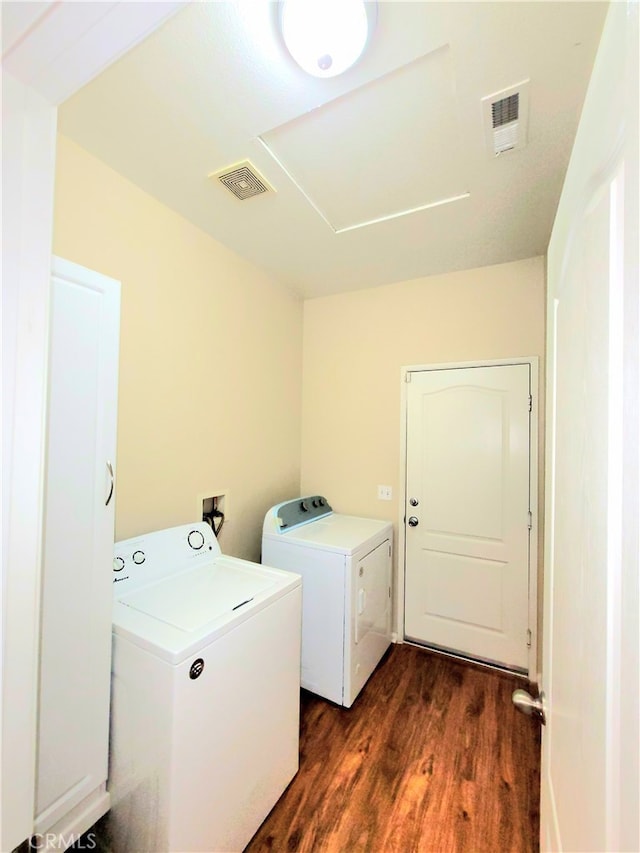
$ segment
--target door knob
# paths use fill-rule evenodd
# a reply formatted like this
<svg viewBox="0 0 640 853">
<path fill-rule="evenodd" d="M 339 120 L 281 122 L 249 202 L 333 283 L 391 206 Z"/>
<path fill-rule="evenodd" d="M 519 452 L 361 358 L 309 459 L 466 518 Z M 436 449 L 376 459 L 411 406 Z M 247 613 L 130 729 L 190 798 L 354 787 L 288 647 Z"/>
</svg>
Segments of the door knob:
<svg viewBox="0 0 640 853">
<path fill-rule="evenodd" d="M 418 526 L 419 522 L 418 518 L 414 516 L 412 516 L 408 519 L 408 523 L 410 527 L 414 527 Z"/>
<path fill-rule="evenodd" d="M 517 689 L 512 695 L 512 701 L 516 708 L 526 715 L 536 717 L 542 725 L 546 725 L 546 719 L 544 707 L 544 693 L 541 693 L 539 698 L 534 698 L 526 691 L 522 689 Z"/>
</svg>

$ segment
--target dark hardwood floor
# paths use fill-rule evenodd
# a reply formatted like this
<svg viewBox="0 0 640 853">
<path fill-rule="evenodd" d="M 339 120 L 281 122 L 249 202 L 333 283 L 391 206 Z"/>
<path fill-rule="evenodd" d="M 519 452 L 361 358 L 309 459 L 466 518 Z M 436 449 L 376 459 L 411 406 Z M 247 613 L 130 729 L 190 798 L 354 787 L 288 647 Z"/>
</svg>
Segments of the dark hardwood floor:
<svg viewBox="0 0 640 853">
<path fill-rule="evenodd" d="M 340 708 L 303 691 L 301 714 L 301 756 L 299 772 L 244 852 L 265 851 L 311 853 L 428 853 L 474 853 L 533 852 L 538 850 L 539 814 L 539 730 L 536 722 L 514 710 L 510 694 L 524 683 L 516 677 L 461 662 L 407 645 L 393 645 L 351 709 Z"/>
<path fill-rule="evenodd" d="M 538 853 L 539 815 L 539 725 L 513 708 L 510 694 L 524 682 L 513 676 L 451 659 L 406 644 L 391 647 L 351 709 L 345 709 L 302 691 L 300 770 L 246 849 L 245 853 L 446 853 Z M 110 838 L 108 814 L 72 848 L 100 853 L 137 853 L 115 849 Z"/>
</svg>

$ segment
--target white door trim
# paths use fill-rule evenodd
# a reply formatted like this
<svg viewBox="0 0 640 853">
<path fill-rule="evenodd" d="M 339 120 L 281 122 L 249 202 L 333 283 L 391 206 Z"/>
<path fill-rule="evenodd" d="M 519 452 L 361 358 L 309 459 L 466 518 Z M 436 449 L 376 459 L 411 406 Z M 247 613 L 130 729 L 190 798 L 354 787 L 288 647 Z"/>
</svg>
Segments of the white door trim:
<svg viewBox="0 0 640 853">
<path fill-rule="evenodd" d="M 36 758 L 36 730 L 39 633 L 42 511 L 46 386 L 45 377 L 48 331 L 48 286 L 52 224 L 55 151 L 55 110 L 46 100 L 5 72 L 3 76 L 3 319 L 3 507 L 2 664 L 0 668 L 2 760 L 0 775 L 1 804 L 0 850 L 11 850 L 27 836 L 33 819 Z"/>
<path fill-rule="evenodd" d="M 528 676 L 530 681 L 538 681 L 538 575 L 539 571 L 538 558 L 539 551 L 538 540 L 540 527 L 539 520 L 538 497 L 539 488 L 538 457 L 539 414 L 538 401 L 540 397 L 539 380 L 539 358 L 535 356 L 506 359 L 403 366 L 401 370 L 401 423 L 400 444 L 401 478 L 399 494 L 398 541 L 398 569 L 395 582 L 395 633 L 399 643 L 404 642 L 404 601 L 406 562 L 405 539 L 406 475 L 407 453 L 407 374 L 413 372 L 526 364 L 530 366 L 531 376 L 532 409 L 530 443 L 530 505 L 532 513 L 532 526 L 530 538 L 529 565 L 529 597 L 528 614 L 531 637 L 528 659 Z"/>
</svg>

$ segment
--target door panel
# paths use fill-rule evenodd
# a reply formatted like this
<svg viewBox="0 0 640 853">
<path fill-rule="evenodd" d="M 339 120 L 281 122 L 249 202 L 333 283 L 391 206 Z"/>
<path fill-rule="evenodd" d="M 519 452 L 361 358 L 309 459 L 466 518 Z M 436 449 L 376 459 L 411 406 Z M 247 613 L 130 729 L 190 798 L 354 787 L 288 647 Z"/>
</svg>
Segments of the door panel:
<svg viewBox="0 0 640 853">
<path fill-rule="evenodd" d="M 421 390 L 424 481 L 438 483 L 439 489 L 425 488 L 424 493 L 424 513 L 430 532 L 471 538 L 501 540 L 503 526 L 504 432 L 504 391 L 460 385 L 433 392 Z M 451 379 L 449 371 L 445 381 Z"/>
<path fill-rule="evenodd" d="M 638 681 L 638 265 L 638 4 L 613 3 L 609 10 L 549 248 L 548 321 L 549 356 L 544 627 L 542 687 L 545 697 L 547 723 L 542 732 L 541 850 L 640 850 L 638 815 L 639 788 Z"/>
<path fill-rule="evenodd" d="M 446 619 L 498 631 L 502 630 L 502 577 L 503 563 L 454 554 L 432 552 L 430 557 L 432 571 L 424 574 L 423 595 L 424 600 L 429 602 L 429 611 L 435 618 Z M 442 576 L 448 578 L 445 585 L 441 581 Z"/>
<path fill-rule="evenodd" d="M 582 838 L 580 849 L 604 850 L 605 800 L 599 796 L 588 796 L 589 809 L 575 801 L 575 773 L 587 742 L 589 759 L 582 772 L 604 780 L 605 715 L 606 653 L 606 603 L 607 423 L 606 382 L 598 392 L 593 379 L 607 363 L 607 312 L 606 290 L 599 283 L 606 282 L 609 257 L 606 235 L 609 228 L 609 204 L 604 198 L 595 204 L 583 224 L 584 231 L 575 245 L 577 251 L 570 264 L 556 311 L 557 347 L 555 441 L 555 496 L 554 551 L 550 577 L 554 586 L 553 641 L 554 667 L 545 668 L 550 680 L 546 693 L 554 702 L 549 722 L 555 747 L 549 753 L 548 773 L 555 779 L 555 803 L 564 816 L 564 830 L 569 838 Z M 583 790 L 595 793 L 600 786 L 582 777 Z"/>
<path fill-rule="evenodd" d="M 43 556 L 41 653 L 36 830 L 44 833 L 107 780 L 111 639 L 112 571 L 115 494 L 109 496 L 113 482 L 108 465 L 115 468 L 120 294 L 120 283 L 56 257 L 51 282 L 48 423 Z"/>
<path fill-rule="evenodd" d="M 405 637 L 519 669 L 527 669 L 529 519 L 530 366 L 522 364 L 498 366 L 411 372 L 407 401 L 407 498 L 418 502 L 406 507 L 406 516 L 417 519 L 417 527 L 406 526 Z"/>
</svg>

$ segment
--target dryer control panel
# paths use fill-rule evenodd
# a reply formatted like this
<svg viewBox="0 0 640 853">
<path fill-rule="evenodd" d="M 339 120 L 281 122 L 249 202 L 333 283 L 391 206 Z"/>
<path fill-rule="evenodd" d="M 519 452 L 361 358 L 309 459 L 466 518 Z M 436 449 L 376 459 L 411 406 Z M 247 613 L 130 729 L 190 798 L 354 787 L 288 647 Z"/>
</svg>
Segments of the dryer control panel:
<svg viewBox="0 0 640 853">
<path fill-rule="evenodd" d="M 331 513 L 332 508 L 324 496 L 313 495 L 298 498 L 276 505 L 272 510 L 275 529 L 284 532 L 292 529 L 300 525 L 315 521 Z"/>
</svg>

